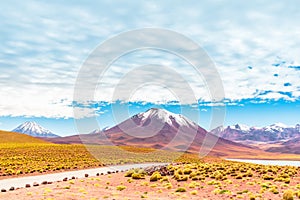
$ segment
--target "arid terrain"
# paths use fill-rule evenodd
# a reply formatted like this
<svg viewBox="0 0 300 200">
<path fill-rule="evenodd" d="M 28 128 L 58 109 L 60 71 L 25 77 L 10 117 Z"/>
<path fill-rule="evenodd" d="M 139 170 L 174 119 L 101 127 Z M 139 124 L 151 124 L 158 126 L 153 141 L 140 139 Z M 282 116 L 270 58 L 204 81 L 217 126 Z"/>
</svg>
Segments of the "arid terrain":
<svg viewBox="0 0 300 200">
<path fill-rule="evenodd" d="M 140 169 L 130 170 L 126 172 L 108 174 L 78 179 L 70 179 L 50 184 L 27 188 L 20 189 L 3 193 L 0 193 L 0 199 L 62 199 L 126 199 L 208 199 L 273 199 L 292 199 L 285 196 L 291 196 L 296 199 L 300 197 L 300 179 L 299 168 L 293 167 L 281 167 L 239 163 L 224 161 L 217 159 L 208 159 L 188 164 L 174 164 L 166 166 L 147 168 L 144 170 Z"/>
</svg>

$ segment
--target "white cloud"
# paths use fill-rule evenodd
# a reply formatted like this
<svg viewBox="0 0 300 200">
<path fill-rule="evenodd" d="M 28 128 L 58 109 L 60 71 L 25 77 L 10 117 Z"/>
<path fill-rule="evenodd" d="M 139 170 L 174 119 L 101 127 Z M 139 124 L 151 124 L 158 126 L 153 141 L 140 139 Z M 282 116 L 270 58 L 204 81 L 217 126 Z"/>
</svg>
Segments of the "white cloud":
<svg viewBox="0 0 300 200">
<path fill-rule="evenodd" d="M 292 100 L 291 98 L 286 95 L 277 93 L 275 92 L 271 92 L 260 96 L 260 98 L 264 99 L 268 99 L 279 100 L 279 99 Z"/>
<path fill-rule="evenodd" d="M 70 103 L 73 99 L 73 88 L 80 66 L 96 46 L 108 38 L 122 32 L 137 28 L 150 27 L 162 27 L 184 34 L 199 43 L 207 52 L 215 62 L 223 82 L 225 93 L 225 97 L 233 101 L 245 99 L 260 98 L 262 103 L 267 99 L 277 100 L 281 98 L 292 101 L 300 97 L 300 70 L 287 67 L 291 65 L 299 65 L 300 45 L 299 2 L 292 2 L 288 3 L 268 1 L 241 2 L 205 1 L 197 1 L 186 3 L 181 3 L 172 1 L 158 2 L 150 1 L 144 2 L 134 1 L 130 3 L 103 1 L 93 4 L 88 4 L 84 2 L 72 3 L 50 2 L 0 2 L 0 28 L 1 32 L 0 61 L 0 95 L 5 98 L 0 99 L 0 115 L 17 115 L 56 117 L 72 117 L 73 113 Z M 205 85 L 205 80 L 194 71 L 187 63 L 173 55 L 169 55 L 161 52 L 146 51 L 135 52 L 120 59 L 110 67 L 104 80 L 102 90 L 96 92 L 96 100 L 115 100 L 112 96 L 115 86 L 123 76 L 135 67 L 147 64 L 162 64 L 170 67 L 180 74 L 189 84 L 196 97 L 205 101 L 211 100 Z M 162 85 L 170 83 L 177 88 L 180 94 L 184 94 L 183 82 L 163 74 L 156 74 L 160 86 L 142 88 L 131 97 L 133 100 L 158 102 L 164 100 L 175 100 L 168 89 L 159 89 Z M 146 82 L 151 82 L 151 71 L 141 71 L 127 86 L 132 87 L 135 83 Z M 271 65 L 283 60 L 287 62 L 278 68 Z M 59 99 L 68 99 L 64 103 L 52 104 Z M 91 115 L 91 110 L 83 109 L 81 113 Z M 175 41 L 168 46 L 178 44 L 182 41 Z M 118 98 L 124 98 L 125 93 L 120 93 Z M 87 83 L 93 79 L 87 74 Z M 118 49 L 122 44 L 116 44 L 113 48 Z M 287 82 L 291 86 L 284 86 Z"/>
</svg>

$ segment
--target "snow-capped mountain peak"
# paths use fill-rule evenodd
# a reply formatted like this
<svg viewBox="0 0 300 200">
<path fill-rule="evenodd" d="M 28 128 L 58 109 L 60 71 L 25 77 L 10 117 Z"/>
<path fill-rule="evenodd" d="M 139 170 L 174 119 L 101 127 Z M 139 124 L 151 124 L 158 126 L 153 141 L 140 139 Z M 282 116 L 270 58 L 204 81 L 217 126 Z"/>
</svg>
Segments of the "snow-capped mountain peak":
<svg viewBox="0 0 300 200">
<path fill-rule="evenodd" d="M 272 125 L 270 126 L 272 127 L 276 127 L 286 128 L 290 127 L 285 124 L 278 122 Z"/>
<path fill-rule="evenodd" d="M 147 112 L 139 113 L 137 116 L 143 121 L 145 121 L 149 119 L 154 119 L 161 121 L 170 125 L 172 125 L 174 120 L 179 126 L 198 126 L 193 122 L 180 114 L 178 114 L 172 113 L 166 110 L 162 109 L 154 108 L 152 108 L 146 111 Z"/>
<path fill-rule="evenodd" d="M 278 122 L 279 123 L 275 123 L 271 125 L 264 127 L 265 130 L 273 132 L 271 131 L 281 131 L 279 132 L 284 131 L 282 130 L 288 128 L 288 126 L 282 123 Z"/>
<path fill-rule="evenodd" d="M 54 134 L 50 131 L 41 126 L 35 122 L 31 121 L 27 121 L 20 125 L 16 128 L 11 131 L 13 132 L 17 132 L 29 135 L 35 137 L 58 137 L 58 136 Z"/>
<path fill-rule="evenodd" d="M 300 126 L 299 124 L 293 127 L 292 126 L 288 126 L 282 123 L 275 123 L 273 124 L 268 126 L 262 127 L 253 127 L 249 128 L 248 126 L 245 126 L 238 124 L 231 126 L 226 127 L 228 128 L 217 128 L 211 131 L 213 134 L 218 135 L 226 139 L 234 141 L 247 141 L 268 142 L 281 141 L 288 140 L 294 138 L 296 138 L 300 136 Z"/>
<path fill-rule="evenodd" d="M 250 129 L 251 128 L 246 125 L 242 124 L 235 124 L 237 125 L 229 126 L 232 130 L 233 129 L 244 131 L 249 131 Z"/>
<path fill-rule="evenodd" d="M 156 108 L 152 108 L 148 110 L 134 115 L 130 118 L 103 132 L 111 141 L 124 141 L 121 143 L 126 143 L 125 140 L 127 141 L 134 142 L 139 141 L 143 143 L 147 141 L 153 143 L 154 146 L 169 143 L 179 147 L 175 147 L 182 150 L 187 147 L 186 145 L 190 144 L 196 137 L 200 140 L 204 138 L 207 132 L 206 130 L 201 127 L 191 120 L 180 114 L 176 114 L 163 109 Z"/>
</svg>

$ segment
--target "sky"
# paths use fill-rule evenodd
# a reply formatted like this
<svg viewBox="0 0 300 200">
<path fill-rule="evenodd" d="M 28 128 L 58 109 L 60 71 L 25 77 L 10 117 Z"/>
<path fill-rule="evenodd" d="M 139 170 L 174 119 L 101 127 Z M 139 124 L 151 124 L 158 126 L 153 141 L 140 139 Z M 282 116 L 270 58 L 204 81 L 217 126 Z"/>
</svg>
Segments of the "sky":
<svg viewBox="0 0 300 200">
<path fill-rule="evenodd" d="M 70 2 L 52 1 L 11 1 L 0 2 L 0 129 L 9 130 L 26 121 L 35 121 L 59 135 L 71 135 L 79 132 L 87 133 L 96 128 L 110 127 L 138 112 L 143 112 L 152 107 L 163 108 L 176 113 L 182 112 L 208 130 L 212 128 L 213 110 L 223 109 L 222 121 L 225 126 L 240 123 L 252 126 L 263 126 L 278 122 L 293 126 L 300 122 L 300 13 L 300 2 L 296 0 L 278 1 L 253 1 L 249 2 L 216 0 L 212 1 L 116 1 L 74 1 Z M 97 70 L 82 71 L 83 67 L 96 50 L 108 41 L 130 31 L 144 28 L 153 28 L 170 31 L 184 36 L 199 45 L 213 63 L 222 87 L 212 81 L 211 74 L 196 71 L 189 61 L 181 57 L 186 53 L 184 49 L 177 48 L 177 54 L 167 50 L 175 47 L 190 46 L 171 34 L 152 41 L 163 43 L 164 49 L 143 48 L 121 54 L 112 61 L 101 75 L 96 73 Z M 97 84 L 91 96 L 81 95 L 82 99 L 74 98 L 76 82 L 80 74 L 84 76 L 87 83 L 93 79 Z M 126 38 L 119 42 L 115 42 L 105 50 L 112 54 L 117 53 L 129 45 L 138 46 L 149 39 L 140 35 L 134 35 L 134 39 Z M 224 92 L 224 97 L 216 102 L 211 95 L 216 87 Z M 79 131 L 77 125 L 78 120 L 84 121 L 86 127 Z M 91 122 L 92 117 L 97 119 L 98 127 Z M 201 63 L 205 57 L 193 57 Z M 196 98 L 192 101 L 186 97 L 190 95 Z M 192 116 L 196 108 L 198 112 L 197 116 Z M 122 106 L 129 110 L 123 113 Z M 186 49 L 193 53 L 194 49 Z"/>
</svg>

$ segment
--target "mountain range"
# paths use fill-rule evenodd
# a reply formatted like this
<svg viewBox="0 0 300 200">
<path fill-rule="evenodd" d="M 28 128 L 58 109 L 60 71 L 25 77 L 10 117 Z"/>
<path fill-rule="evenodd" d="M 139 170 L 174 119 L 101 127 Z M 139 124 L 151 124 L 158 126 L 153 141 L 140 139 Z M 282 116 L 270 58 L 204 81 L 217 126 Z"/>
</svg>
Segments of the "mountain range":
<svg viewBox="0 0 300 200">
<path fill-rule="evenodd" d="M 12 132 L 16 132 L 26 134 L 35 137 L 44 137 L 48 138 L 59 137 L 59 136 L 46 129 L 35 122 L 34 122 L 29 121 L 25 122 L 14 129 L 13 128 Z"/>
<path fill-rule="evenodd" d="M 227 151 L 236 154 L 257 154 L 261 153 L 258 150 L 248 146 L 230 141 L 216 136 L 208 132 L 197 124 L 182 115 L 172 113 L 163 109 L 151 108 L 145 112 L 139 113 L 135 115 L 115 126 L 98 132 L 94 131 L 89 134 L 83 134 L 57 138 L 49 138 L 46 140 L 55 143 L 63 143 L 67 144 L 72 143 L 97 144 L 104 145 L 128 146 L 149 147 L 159 149 L 172 150 L 190 152 L 202 152 L 206 152 L 213 148 L 210 155 L 225 156 Z"/>
<path fill-rule="evenodd" d="M 214 134 L 226 139 L 233 141 L 244 141 L 267 142 L 272 142 L 285 141 L 299 137 L 300 137 L 300 125 L 298 124 L 294 127 L 290 127 L 285 125 L 281 123 L 276 123 L 269 126 L 261 127 L 249 127 L 245 125 L 235 124 L 237 125 L 224 127 L 219 127 L 211 131 Z"/>
<path fill-rule="evenodd" d="M 300 154 L 300 125 L 298 124 L 294 127 L 287 126 L 281 123 L 278 123 L 263 127 L 249 127 L 245 125 L 235 124 L 237 125 L 224 127 L 218 127 L 210 132 L 221 137 L 229 140 L 247 145 L 255 146 L 266 151 L 272 152 L 289 153 L 293 153 Z"/>
<path fill-rule="evenodd" d="M 163 109 L 151 108 L 145 112 L 139 113 L 113 127 L 100 130 L 96 130 L 88 134 L 82 134 L 64 137 L 60 137 L 56 135 L 34 122 L 25 122 L 12 131 L 22 133 L 32 136 L 38 137 L 50 142 L 64 144 L 77 143 L 107 145 L 148 147 L 160 149 L 197 152 L 201 149 L 205 151 L 213 147 L 213 151 L 215 155 L 222 155 L 229 151 L 237 154 L 245 152 L 255 152 L 254 148 L 270 152 L 289 153 L 295 153 L 300 154 L 300 125 L 298 124 L 294 127 L 290 127 L 280 123 L 273 124 L 269 126 L 261 127 L 251 127 L 240 124 L 224 127 L 219 127 L 209 132 L 204 129 L 194 122 L 180 114 L 175 114 Z"/>
</svg>

